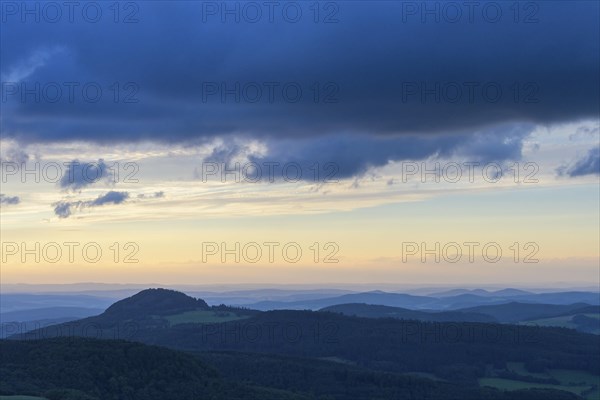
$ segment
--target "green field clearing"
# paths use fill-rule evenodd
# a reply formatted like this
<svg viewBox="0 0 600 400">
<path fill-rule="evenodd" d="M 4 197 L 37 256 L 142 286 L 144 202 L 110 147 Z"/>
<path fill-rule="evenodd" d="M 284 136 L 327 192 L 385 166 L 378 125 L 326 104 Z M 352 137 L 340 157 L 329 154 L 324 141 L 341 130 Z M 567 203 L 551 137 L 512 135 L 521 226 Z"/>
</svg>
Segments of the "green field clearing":
<svg viewBox="0 0 600 400">
<path fill-rule="evenodd" d="M 586 392 L 595 386 L 597 388 L 592 392 L 587 394 L 583 397 L 588 400 L 600 400 L 600 377 L 584 371 L 566 370 L 549 370 L 548 373 L 532 373 L 526 370 L 522 363 L 508 363 L 508 369 L 518 374 L 542 378 L 554 378 L 562 384 L 558 385 L 525 382 L 516 380 L 497 378 L 483 378 L 479 380 L 480 386 L 488 386 L 507 391 L 514 390 L 533 388 L 562 390 L 571 392 L 581 396 L 583 392 Z"/>
<path fill-rule="evenodd" d="M 590 388 L 590 386 L 577 386 L 571 387 L 556 385 L 533 383 L 497 378 L 483 378 L 478 381 L 481 387 L 487 386 L 499 389 L 508 391 L 533 388 L 546 389 L 554 389 L 568 391 L 580 395 L 581 392 Z"/>
<path fill-rule="evenodd" d="M 347 360 L 337 357 L 321 357 L 320 360 L 329 361 L 343 364 L 350 365 L 356 365 L 356 363 L 352 361 Z"/>
<path fill-rule="evenodd" d="M 16 395 L 14 396 L 0 396 L 0 400 L 47 400 L 47 399 L 39 397 L 27 396 Z"/>
<path fill-rule="evenodd" d="M 585 399 L 594 400 L 600 400 L 600 377 L 594 375 L 584 371 L 562 370 L 550 370 L 549 375 L 555 378 L 560 381 L 564 385 L 577 385 L 583 382 L 591 386 L 596 384 L 596 390 L 588 395 Z"/>
<path fill-rule="evenodd" d="M 572 329 L 577 329 L 577 324 L 573 323 L 572 318 L 574 317 L 571 315 L 557 317 L 541 319 L 523 322 L 520 324 L 525 325 L 529 325 L 547 327 L 562 327 Z M 600 319 L 600 314 L 595 314 L 591 313 L 589 314 L 581 314 L 587 317 L 596 319 Z M 600 334 L 600 329 L 591 333 Z"/>
<path fill-rule="evenodd" d="M 523 363 L 513 363 L 509 362 L 508 364 L 507 362 L 507 369 L 516 373 L 520 375 L 526 376 L 530 376 L 538 378 L 549 378 L 548 374 L 542 373 L 538 373 L 530 372 L 525 368 Z"/>
<path fill-rule="evenodd" d="M 165 317 L 171 325 L 176 325 L 186 323 L 194 323 L 207 324 L 227 322 L 248 318 L 244 316 L 238 316 L 237 314 L 229 312 L 225 312 L 205 311 L 199 310 L 197 311 L 191 311 Z"/>
<path fill-rule="evenodd" d="M 441 382 L 447 382 L 446 380 L 436 376 L 435 374 L 422 372 L 411 372 L 406 374 L 406 375 L 413 376 L 421 378 L 425 378 Z"/>
<path fill-rule="evenodd" d="M 549 318 L 544 319 L 534 320 L 521 323 L 524 325 L 543 326 L 566 327 L 564 328 L 576 329 L 577 325 L 572 322 L 572 316 L 563 316 L 559 317 Z"/>
</svg>

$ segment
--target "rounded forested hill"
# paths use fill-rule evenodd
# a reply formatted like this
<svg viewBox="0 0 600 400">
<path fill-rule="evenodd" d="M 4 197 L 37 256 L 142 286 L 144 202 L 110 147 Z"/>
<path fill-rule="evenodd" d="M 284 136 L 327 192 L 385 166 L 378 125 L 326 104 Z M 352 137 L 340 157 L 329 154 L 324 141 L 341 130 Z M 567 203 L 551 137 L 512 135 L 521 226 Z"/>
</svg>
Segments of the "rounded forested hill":
<svg viewBox="0 0 600 400">
<path fill-rule="evenodd" d="M 115 303 L 107 309 L 103 316 L 108 317 L 124 319 L 133 319 L 137 318 L 141 315 L 146 315 L 150 312 L 154 315 L 164 316 L 189 311 L 211 309 L 203 299 L 196 299 L 185 294 L 177 291 L 165 289 L 146 289 L 130 297 Z"/>
</svg>

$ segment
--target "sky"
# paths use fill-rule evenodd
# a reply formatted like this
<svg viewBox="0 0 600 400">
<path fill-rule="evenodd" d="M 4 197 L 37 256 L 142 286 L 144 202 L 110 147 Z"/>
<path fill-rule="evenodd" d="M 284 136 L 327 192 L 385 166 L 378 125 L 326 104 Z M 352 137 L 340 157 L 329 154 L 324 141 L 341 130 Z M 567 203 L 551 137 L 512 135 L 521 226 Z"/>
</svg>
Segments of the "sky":
<svg viewBox="0 0 600 400">
<path fill-rule="evenodd" d="M 292 284 L 494 284 L 567 287 L 600 284 L 600 4 L 592 1 L 496 2 L 416 2 L 394 1 L 266 2 L 156 1 L 148 2 L 2 2 L 0 12 L 0 153 L 1 283 L 39 283 Z"/>
</svg>

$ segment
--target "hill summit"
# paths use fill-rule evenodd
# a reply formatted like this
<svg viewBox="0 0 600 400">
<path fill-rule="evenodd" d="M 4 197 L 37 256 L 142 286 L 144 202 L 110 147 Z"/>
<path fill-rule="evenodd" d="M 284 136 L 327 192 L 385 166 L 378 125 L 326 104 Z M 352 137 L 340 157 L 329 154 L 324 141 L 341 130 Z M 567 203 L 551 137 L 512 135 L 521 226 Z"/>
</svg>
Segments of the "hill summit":
<svg viewBox="0 0 600 400">
<path fill-rule="evenodd" d="M 117 302 L 108 308 L 103 315 L 106 316 L 118 316 L 121 318 L 134 318 L 143 315 L 157 315 L 164 316 L 188 311 L 199 310 L 209 310 L 210 308 L 204 300 L 200 299 L 196 299 L 180 292 L 167 289 L 158 288 L 154 289 L 146 289 L 130 297 Z"/>
</svg>

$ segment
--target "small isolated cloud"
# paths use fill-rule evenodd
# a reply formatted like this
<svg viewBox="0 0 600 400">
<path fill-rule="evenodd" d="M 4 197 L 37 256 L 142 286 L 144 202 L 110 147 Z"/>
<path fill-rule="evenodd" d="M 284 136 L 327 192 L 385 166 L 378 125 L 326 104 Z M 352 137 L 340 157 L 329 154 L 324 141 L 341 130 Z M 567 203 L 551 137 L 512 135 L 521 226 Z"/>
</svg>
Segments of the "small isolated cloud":
<svg viewBox="0 0 600 400">
<path fill-rule="evenodd" d="M 4 194 L 0 194 L 0 204 L 5 205 L 15 205 L 20 203 L 20 198 L 17 196 L 8 196 Z"/>
<path fill-rule="evenodd" d="M 65 201 L 61 201 L 53 204 L 55 214 L 60 218 L 67 218 L 72 215 L 74 210 L 80 210 L 87 208 L 97 207 L 109 204 L 120 204 L 129 198 L 129 192 L 124 192 L 110 191 L 105 194 L 100 196 L 93 200 L 85 201 L 75 201 L 71 202 Z"/>
<path fill-rule="evenodd" d="M 570 165 L 565 165 L 558 168 L 557 172 L 562 176 L 575 177 L 589 175 L 600 175 L 600 146 L 589 150 L 586 155 Z"/>
<path fill-rule="evenodd" d="M 140 199 L 151 199 L 162 198 L 164 197 L 164 193 L 163 191 L 159 191 L 151 194 L 139 194 L 137 197 Z"/>
<path fill-rule="evenodd" d="M 109 168 L 102 158 L 95 162 L 81 162 L 78 160 L 74 160 L 66 163 L 66 169 L 58 185 L 63 189 L 69 190 L 79 190 L 83 188 L 94 184 L 102 180 L 106 181 L 110 181 L 109 172 Z"/>
<path fill-rule="evenodd" d="M 119 204 L 125 201 L 129 197 L 129 193 L 125 192 L 110 191 L 104 195 L 99 196 L 98 198 L 88 203 L 90 207 L 101 206 L 107 204 Z"/>
<path fill-rule="evenodd" d="M 71 207 L 77 207 L 78 203 L 81 203 L 79 202 L 61 202 L 63 201 L 56 203 L 52 204 L 55 206 L 54 211 L 56 215 L 60 218 L 68 218 L 72 213 Z"/>
</svg>

